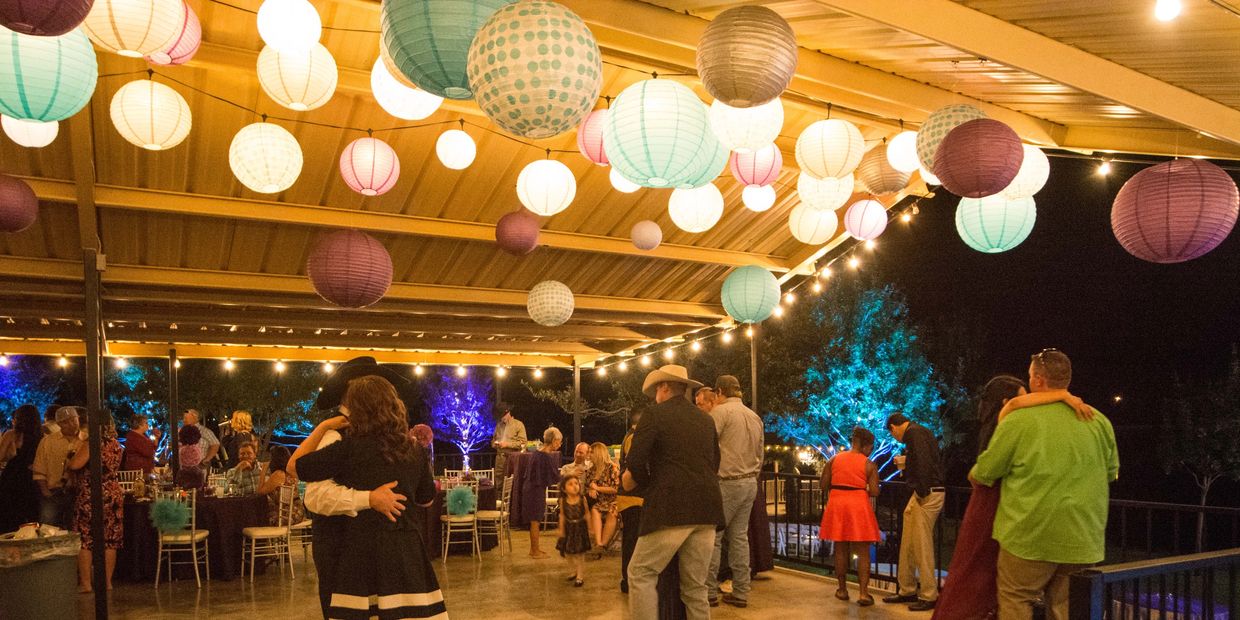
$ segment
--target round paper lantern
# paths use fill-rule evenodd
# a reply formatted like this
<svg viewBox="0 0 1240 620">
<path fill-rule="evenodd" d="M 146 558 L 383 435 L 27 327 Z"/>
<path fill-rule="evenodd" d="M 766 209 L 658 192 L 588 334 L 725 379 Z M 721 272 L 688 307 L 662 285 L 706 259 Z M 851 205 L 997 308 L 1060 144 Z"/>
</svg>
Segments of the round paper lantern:
<svg viewBox="0 0 1240 620">
<path fill-rule="evenodd" d="M 817 179 L 803 172 L 799 175 L 797 188 L 799 197 L 802 203 L 813 209 L 823 211 L 833 211 L 843 206 L 854 193 L 854 176 L 850 174 L 842 178 L 835 178 Z"/>
<path fill-rule="evenodd" d="M 315 109 L 325 104 L 333 95 L 337 85 L 338 75 L 337 66 L 330 52 L 320 44 L 316 43 L 308 51 L 282 52 L 268 46 L 259 53 L 257 68 L 260 85 L 270 98 L 283 107 L 297 111 L 305 111 Z"/>
<path fill-rule="evenodd" d="M 763 186 L 772 184 L 777 180 L 782 170 L 783 161 L 781 152 L 777 146 L 769 143 L 766 147 L 750 152 L 735 152 L 730 156 L 729 164 L 732 175 L 744 186 Z"/>
<path fill-rule="evenodd" d="M 257 25 L 260 37 L 267 46 L 284 53 L 305 53 L 320 41 L 322 27 L 321 19 L 315 8 L 306 0 L 264 0 L 259 9 L 257 16 Z"/>
<path fill-rule="evenodd" d="M 707 25 L 697 48 L 696 64 L 701 81 L 710 95 L 733 107 L 746 108 L 763 104 L 779 96 L 789 85 L 795 73 L 798 52 L 795 34 L 788 22 L 771 9 L 760 6 L 740 6 L 723 11 Z"/>
<path fill-rule="evenodd" d="M 6 135 L 16 143 L 22 146 L 32 148 L 42 148 L 54 141 L 58 134 L 59 123 L 55 121 L 45 122 L 16 119 L 8 116 L 0 116 L 0 122 Z"/>
<path fill-rule="evenodd" d="M 540 231 L 540 222 L 538 218 L 525 209 L 519 209 L 502 216 L 495 227 L 496 242 L 503 251 L 516 256 L 525 256 L 537 248 Z"/>
<path fill-rule="evenodd" d="M 976 107 L 966 104 L 952 104 L 939 109 L 932 113 L 918 130 L 916 140 L 916 150 L 921 166 L 930 170 L 934 170 L 935 164 L 935 158 L 939 145 L 952 129 L 968 121 L 985 118 L 985 114 Z"/>
<path fill-rule="evenodd" d="M 96 0 L 83 23 L 83 29 L 91 40 L 106 50 L 123 56 L 138 58 L 167 49 L 168 44 L 180 33 L 185 20 L 184 14 L 186 6 L 183 0 Z"/>
<path fill-rule="evenodd" d="M 1132 255 L 1143 260 L 1158 263 L 1178 263 L 1197 258 L 1211 251 L 1225 239 L 1235 225 L 1240 202 L 1236 185 L 1225 171 L 1210 162 L 1194 159 L 1179 159 L 1151 166 L 1137 173 L 1124 184 L 1115 199 L 1111 214 L 1112 229 L 1118 242 Z"/>
<path fill-rule="evenodd" d="M 0 112 L 16 119 L 48 122 L 63 120 L 78 112 L 88 103 L 96 85 L 98 70 L 96 56 L 90 42 L 80 29 L 58 37 L 39 37 L 20 34 L 0 27 Z"/>
<path fill-rule="evenodd" d="M 179 93 L 167 85 L 146 79 L 128 82 L 118 90 L 111 100 L 110 113 L 113 124 L 124 139 L 132 144 L 151 151 L 161 151 L 177 146 L 187 137 L 192 125 L 192 115 L 187 102 Z"/>
<path fill-rule="evenodd" d="M 762 186 L 751 185 L 744 188 L 742 192 L 742 201 L 746 208 L 755 212 L 764 212 L 770 209 L 775 203 L 777 198 L 777 194 L 774 188 L 768 185 Z"/>
<path fill-rule="evenodd" d="M 467 59 L 471 43 L 482 26 L 497 10 L 516 0 L 406 0 L 398 2 L 386 2 L 381 5 L 381 42 L 399 71 L 419 87 L 441 97 L 460 100 L 473 98 L 467 73 Z"/>
<path fill-rule="evenodd" d="M 724 209 L 724 200 L 722 194 L 714 184 L 708 184 L 698 188 L 690 189 L 676 188 L 669 197 L 669 215 L 676 226 L 689 233 L 700 233 L 709 230 L 720 220 Z"/>
<path fill-rule="evenodd" d="M 477 33 L 469 50 L 467 71 L 474 96 L 483 112 L 502 129 L 514 135 L 534 139 L 551 138 L 576 128 L 596 104 L 602 84 L 601 54 L 591 31 L 575 13 L 558 3 L 540 0 L 524 0 L 498 9 Z"/>
<path fill-rule="evenodd" d="M 705 185 L 718 176 L 727 163 L 728 154 L 711 130 L 706 107 L 688 87 L 672 80 L 642 80 L 626 88 L 613 102 L 604 130 L 604 144 L 611 165 L 627 179 L 645 187 L 662 188 L 667 187 L 689 189 Z"/>
<path fill-rule="evenodd" d="M 852 173 L 856 169 L 865 153 L 865 141 L 859 129 L 850 122 L 838 119 L 828 119 L 815 122 L 805 129 L 798 138 L 795 149 L 796 160 L 803 171 L 818 179 L 842 177 Z"/>
<path fill-rule="evenodd" d="M 642 186 L 627 179 L 617 170 L 614 167 L 609 174 L 609 179 L 614 189 L 622 193 L 629 194 L 640 190 Z"/>
<path fill-rule="evenodd" d="M 774 143 L 782 128 L 784 119 L 782 101 L 778 97 L 766 103 L 748 108 L 735 108 L 715 99 L 709 109 L 709 116 L 713 132 L 726 149 L 742 153 L 757 150 Z"/>
<path fill-rule="evenodd" d="M 64 35 L 80 25 L 91 9 L 94 0 L 0 0 L 0 25 L 19 33 L 27 35 L 47 37 Z"/>
<path fill-rule="evenodd" d="M 631 230 L 631 239 L 634 246 L 640 250 L 649 251 L 655 249 L 661 244 L 662 238 L 662 232 L 658 224 L 650 220 L 643 220 L 636 223 Z"/>
<path fill-rule="evenodd" d="M 856 170 L 856 178 L 866 190 L 875 195 L 884 195 L 896 193 L 903 189 L 908 185 L 910 174 L 898 170 L 891 166 L 888 160 L 888 145 L 882 144 L 869 151 L 863 158 Z"/>
<path fill-rule="evenodd" d="M 552 216 L 566 209 L 575 197 L 576 189 L 576 182 L 572 172 L 567 166 L 557 160 L 545 159 L 532 162 L 525 167 L 519 175 L 517 183 L 517 193 L 521 204 L 534 213 L 543 216 Z"/>
<path fill-rule="evenodd" d="M 356 230 L 342 230 L 326 234 L 311 252 L 305 269 L 316 292 L 324 299 L 338 306 L 350 308 L 362 308 L 372 305 L 382 299 L 391 285 L 393 272 L 392 260 L 388 252 L 380 242 L 371 236 Z"/>
<path fill-rule="evenodd" d="M 379 58 L 388 74 L 390 76 L 400 84 L 406 87 L 413 89 L 422 90 L 413 82 L 399 70 L 395 62 L 391 57 L 388 48 L 381 43 L 379 46 Z"/>
<path fill-rule="evenodd" d="M 464 130 L 455 129 L 446 131 L 436 140 L 436 155 L 445 167 L 455 170 L 462 170 L 468 168 L 473 162 L 476 156 L 476 145 L 472 138 Z"/>
<path fill-rule="evenodd" d="M 998 253 L 1008 251 L 1023 242 L 1032 231 L 1036 217 L 1036 207 L 1032 197 L 1009 199 L 1001 195 L 979 198 L 962 198 L 957 208 L 955 217 L 956 229 L 961 239 L 972 249 L 985 253 Z"/>
<path fill-rule="evenodd" d="M 1038 147 L 1030 145 L 1023 145 L 1023 159 L 1019 170 L 1015 178 L 1001 193 L 1005 197 L 1011 199 L 1030 197 L 1042 189 L 1048 179 L 1050 170 L 1048 158 Z"/>
<path fill-rule="evenodd" d="M 527 310 L 531 318 L 538 324 L 549 327 L 561 326 L 571 318 L 574 308 L 575 301 L 571 290 L 565 285 L 555 280 L 548 280 L 539 283 L 530 290 L 527 300 Z"/>
<path fill-rule="evenodd" d="M 885 208 L 880 202 L 873 200 L 861 200 L 850 206 L 845 215 L 844 221 L 847 232 L 856 239 L 864 241 L 878 238 L 884 231 L 888 222 L 888 216 Z"/>
<path fill-rule="evenodd" d="M 838 228 L 838 217 L 833 210 L 820 210 L 812 208 L 808 205 L 802 204 L 794 208 L 789 214 L 789 227 L 794 237 L 800 242 L 811 245 L 821 245 L 833 238 Z"/>
<path fill-rule="evenodd" d="M 918 172 L 922 180 L 928 185 L 941 185 L 941 181 L 929 170 L 924 167 L 919 167 Z"/>
<path fill-rule="evenodd" d="M 912 131 L 903 131 L 890 140 L 887 145 L 887 159 L 891 167 L 900 172 L 909 173 L 917 171 L 920 166 L 920 161 L 917 154 L 916 145 L 917 133 Z"/>
<path fill-rule="evenodd" d="M 1021 168 L 1024 152 L 1020 139 L 1013 130 L 1001 122 L 990 119 L 978 119 L 961 124 L 952 130 L 939 146 L 935 161 L 934 172 L 947 190 L 959 196 L 978 198 L 999 193 L 1012 182 Z"/>
<path fill-rule="evenodd" d="M 0 174 L 0 232 L 14 233 L 23 231 L 33 225 L 38 215 L 38 200 L 34 192 L 26 182 L 6 175 Z"/>
<path fill-rule="evenodd" d="M 242 128 L 231 141 L 229 152 L 229 163 L 234 174 L 241 183 L 253 191 L 261 193 L 277 193 L 291 187 L 301 172 L 303 160 L 302 151 L 295 137 L 285 129 L 272 123 L 258 122 Z"/>
<path fill-rule="evenodd" d="M 444 99 L 418 88 L 412 88 L 403 84 L 391 75 L 381 59 L 377 59 L 372 67 L 371 82 L 372 93 L 381 107 L 392 116 L 406 120 L 422 120 L 437 112 Z"/>
<path fill-rule="evenodd" d="M 394 149 L 384 141 L 370 137 L 356 139 L 345 147 L 340 159 L 340 171 L 345 182 L 353 190 L 366 196 L 374 196 L 386 193 L 396 184 L 400 173 L 399 159 Z"/>
<path fill-rule="evenodd" d="M 577 144 L 579 152 L 589 160 L 597 165 L 604 166 L 609 165 L 603 142 L 603 131 L 609 112 L 605 109 L 600 109 L 589 113 L 577 129 Z"/>
<path fill-rule="evenodd" d="M 775 276 L 768 270 L 756 265 L 746 265 L 734 269 L 723 282 L 721 295 L 722 304 L 727 314 L 739 323 L 758 323 L 769 317 L 781 298 L 779 283 Z"/>
<path fill-rule="evenodd" d="M 146 56 L 146 60 L 150 63 L 163 66 L 184 64 L 194 57 L 200 46 L 202 37 L 201 23 L 196 13 L 188 3 L 184 3 L 183 19 L 176 35 L 159 50 Z"/>
</svg>

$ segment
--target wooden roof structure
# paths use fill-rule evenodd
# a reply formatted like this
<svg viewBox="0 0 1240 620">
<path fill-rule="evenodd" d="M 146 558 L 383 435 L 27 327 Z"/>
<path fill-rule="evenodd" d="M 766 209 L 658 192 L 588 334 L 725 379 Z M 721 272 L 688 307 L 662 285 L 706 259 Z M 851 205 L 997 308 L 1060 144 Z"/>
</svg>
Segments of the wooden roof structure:
<svg viewBox="0 0 1240 620">
<path fill-rule="evenodd" d="M 449 101 L 421 127 L 384 134 L 402 159 L 403 176 L 392 192 L 367 198 L 347 188 L 337 169 L 339 154 L 358 131 L 300 122 L 275 121 L 295 134 L 306 156 L 302 175 L 289 190 L 273 196 L 252 193 L 229 171 L 227 151 L 232 135 L 255 117 L 216 96 L 283 118 L 378 129 L 409 124 L 387 115 L 371 97 L 369 73 L 378 51 L 379 3 L 372 0 L 312 0 L 327 27 L 321 40 L 339 64 L 339 84 L 333 99 L 320 109 L 299 113 L 281 109 L 259 88 L 255 67 L 261 44 L 254 19 L 260 0 L 189 0 L 203 22 L 204 44 L 187 65 L 155 69 L 190 102 L 195 124 L 186 142 L 166 152 L 147 152 L 124 141 L 112 126 L 107 109 L 113 92 L 148 68 L 145 62 L 99 51 L 100 75 L 135 72 L 131 77 L 102 77 L 89 107 L 65 122 L 55 143 L 31 150 L 0 139 L 0 171 L 27 179 L 41 200 L 40 220 L 29 231 L 0 236 L 0 353 L 82 353 L 83 249 L 107 255 L 102 278 L 102 313 L 110 355 L 163 357 L 174 344 L 180 356 L 338 361 L 366 352 L 388 362 L 533 366 L 588 365 L 607 356 L 727 324 L 719 288 L 728 271 L 739 265 L 761 264 L 786 279 L 813 272 L 815 261 L 844 241 L 843 230 L 824 247 L 802 245 L 788 232 L 787 213 L 796 206 L 794 141 L 803 128 L 828 114 L 853 121 L 875 141 L 917 125 L 943 104 L 970 103 L 1011 126 L 1029 143 L 1087 154 L 1127 153 L 1240 159 L 1240 15 L 1234 0 L 1188 2 L 1183 15 L 1168 24 L 1153 19 L 1153 0 L 1114 0 L 1098 3 L 1062 0 L 765 0 L 559 0 L 587 21 L 605 55 L 604 95 L 612 96 L 652 72 L 675 75 L 709 101 L 694 74 L 695 47 L 709 19 L 731 6 L 762 3 L 790 20 L 801 46 L 797 75 L 785 97 L 786 122 L 778 144 L 786 155 L 776 206 L 762 214 L 741 207 L 741 187 L 727 174 L 717 181 L 728 203 L 721 222 L 706 233 L 690 234 L 673 227 L 667 214 L 668 190 L 612 191 L 607 171 L 574 153 L 556 153 L 578 178 L 577 197 L 569 209 L 544 221 L 540 249 L 520 259 L 504 253 L 493 243 L 495 222 L 519 206 L 514 190 L 519 170 L 549 149 L 575 150 L 573 133 L 530 146 L 498 135 L 474 102 Z M 305 275 L 306 258 L 319 234 L 342 226 L 364 230 L 382 241 L 394 258 L 394 284 L 383 302 L 362 310 L 336 309 L 315 295 Z M 546 278 L 565 282 L 576 294 L 576 312 L 568 325 L 542 328 L 525 315 L 526 290 Z M 464 172 L 445 169 L 433 154 L 437 134 L 462 118 L 478 144 L 478 160 Z M 666 237 L 657 251 L 640 252 L 628 240 L 631 225 L 647 218 L 659 223 Z M 890 206 L 928 191 L 916 180 Z"/>
</svg>

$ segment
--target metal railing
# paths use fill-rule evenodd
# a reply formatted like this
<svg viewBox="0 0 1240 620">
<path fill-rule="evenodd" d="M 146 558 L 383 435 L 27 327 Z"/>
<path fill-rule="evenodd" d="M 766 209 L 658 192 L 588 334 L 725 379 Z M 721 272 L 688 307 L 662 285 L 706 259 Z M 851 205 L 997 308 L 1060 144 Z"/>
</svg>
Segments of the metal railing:
<svg viewBox="0 0 1240 620">
<path fill-rule="evenodd" d="M 1069 582 L 1069 617 L 1073 620 L 1197 620 L 1223 620 L 1240 617 L 1240 548 L 1184 556 L 1111 565 L 1082 571 L 1071 576 Z"/>
<path fill-rule="evenodd" d="M 464 456 L 456 451 L 437 452 L 434 456 L 434 471 L 436 475 L 440 474 L 446 469 L 464 469 Z M 484 452 L 474 452 L 470 454 L 470 468 L 478 470 L 485 469 L 494 469 L 496 456 L 495 451 L 486 451 Z"/>
</svg>

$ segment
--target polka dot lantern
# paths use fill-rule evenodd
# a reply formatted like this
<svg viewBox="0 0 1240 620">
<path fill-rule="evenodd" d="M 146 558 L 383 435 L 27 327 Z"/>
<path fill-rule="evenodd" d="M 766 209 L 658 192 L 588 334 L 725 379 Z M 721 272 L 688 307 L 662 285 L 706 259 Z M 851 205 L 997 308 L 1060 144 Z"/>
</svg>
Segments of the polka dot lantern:
<svg viewBox="0 0 1240 620">
<path fill-rule="evenodd" d="M 502 216 L 495 227 L 496 244 L 504 251 L 515 256 L 523 256 L 529 254 L 537 247 L 540 231 L 540 220 L 526 209 L 519 209 Z"/>
<path fill-rule="evenodd" d="M 838 178 L 851 174 L 860 163 L 865 153 L 865 141 L 859 129 L 850 122 L 838 119 L 828 119 L 815 122 L 805 129 L 798 138 L 795 153 L 798 164 L 803 171 L 818 179 L 833 177 Z"/>
<path fill-rule="evenodd" d="M 188 135 L 192 125 L 192 116 L 188 103 L 176 90 L 162 83 L 141 79 L 124 84 L 113 96 L 110 106 L 111 119 L 118 132 L 127 141 L 146 150 L 159 151 L 178 146 Z"/>
<path fill-rule="evenodd" d="M 940 179 L 943 187 L 958 196 L 978 198 L 1000 193 L 1015 179 L 1022 165 L 1024 150 L 1019 138 L 1013 130 L 1001 122 L 990 119 L 978 119 L 961 124 L 951 131 L 940 145 L 935 160 L 934 174 Z"/>
<path fill-rule="evenodd" d="M 761 105 L 779 96 L 790 84 L 796 70 L 798 49 L 795 34 L 787 21 L 774 11 L 762 6 L 740 6 L 723 11 L 708 24 L 699 42 L 696 59 L 698 74 L 708 93 L 716 99 L 736 108 L 747 108 Z"/>
<path fill-rule="evenodd" d="M 661 229 L 658 224 L 650 220 L 643 220 L 635 223 L 631 230 L 631 239 L 633 244 L 637 249 L 645 251 L 653 250 L 661 244 L 663 235 Z"/>
<path fill-rule="evenodd" d="M 690 233 L 702 233 L 713 227 L 721 218 L 724 208 L 724 199 L 718 188 L 713 184 L 708 184 L 701 187 L 692 189 L 674 189 L 669 199 L 669 214 L 673 222 L 678 228 Z"/>
<path fill-rule="evenodd" d="M 844 218 L 845 228 L 850 235 L 859 240 L 865 241 L 877 238 L 884 232 L 888 222 L 888 216 L 885 208 L 880 202 L 873 200 L 861 200 L 851 205 L 847 211 Z"/>
<path fill-rule="evenodd" d="M 183 19 L 176 35 L 171 39 L 159 50 L 147 55 L 146 60 L 150 63 L 163 66 L 184 64 L 194 57 L 200 47 L 202 39 L 202 30 L 200 21 L 196 13 L 188 3 L 184 3 Z"/>
<path fill-rule="evenodd" d="M 168 44 L 181 32 L 185 19 L 184 14 L 186 6 L 183 0 L 95 0 L 94 4 L 83 23 L 83 29 L 92 41 L 104 49 L 122 56 L 138 58 L 168 49 Z"/>
<path fill-rule="evenodd" d="M 292 186 L 301 172 L 303 157 L 300 145 L 292 134 L 280 126 L 271 123 L 259 122 L 244 127 L 234 136 L 229 149 L 229 164 L 234 174 L 241 183 L 253 191 L 261 193 L 278 193 Z"/>
<path fill-rule="evenodd" d="M 756 265 L 746 265 L 734 269 L 723 282 L 721 294 L 722 304 L 728 315 L 739 323 L 758 323 L 770 317 L 781 298 L 779 283 L 775 276 L 768 270 Z"/>
<path fill-rule="evenodd" d="M 783 160 L 781 151 L 773 144 L 769 144 L 765 147 L 754 151 L 741 153 L 733 152 L 729 159 L 729 167 L 733 176 L 744 186 L 766 186 L 775 182 L 782 171 Z"/>
<path fill-rule="evenodd" d="M 940 144 L 950 131 L 959 125 L 972 120 L 986 118 L 985 114 L 976 107 L 965 104 L 953 104 L 939 109 L 932 113 L 918 130 L 916 138 L 916 150 L 921 166 L 929 170 L 934 170 L 936 152 Z"/>
<path fill-rule="evenodd" d="M 1231 232 L 1236 222 L 1240 201 L 1236 184 L 1225 171 L 1208 161 L 1193 159 L 1179 159 L 1158 164 L 1142 170 L 1128 180 L 1116 196 L 1111 213 L 1111 224 L 1114 235 L 1124 249 L 1137 258 L 1154 263 L 1180 263 L 1200 257 L 1217 247 Z"/>
<path fill-rule="evenodd" d="M 380 57 L 372 66 L 371 77 L 371 89 L 376 101 L 390 115 L 405 120 L 421 120 L 430 116 L 442 106 L 443 98 L 399 81 L 391 74 Z"/>
<path fill-rule="evenodd" d="M 0 115 L 0 122 L 6 135 L 18 145 L 29 148 L 42 148 L 53 142 L 58 135 L 59 125 L 58 121 L 44 122 L 17 119 L 7 116 Z"/>
<path fill-rule="evenodd" d="M 80 30 L 74 30 L 65 35 L 54 37 L 39 37 L 20 34 L 0 27 L 0 112 L 15 119 L 47 122 L 64 120 L 81 110 L 89 101 L 96 87 L 98 69 L 95 52 L 85 34 Z"/>
<path fill-rule="evenodd" d="M 576 194 L 576 181 L 570 169 L 559 161 L 548 159 L 533 161 L 525 167 L 519 175 L 517 185 L 517 193 L 521 204 L 534 213 L 546 217 L 554 215 L 564 210 L 570 205 Z"/>
<path fill-rule="evenodd" d="M 381 12 L 381 45 L 385 47 L 398 71 L 422 89 L 448 99 L 464 100 L 474 98 L 467 72 L 470 46 L 479 30 L 497 10 L 516 0 L 405 0 L 398 2 L 383 2 Z"/>
<path fill-rule="evenodd" d="M 33 36 L 50 37 L 63 35 L 78 27 L 91 9 L 94 0 L 0 0 L 0 25 L 15 32 Z"/>
<path fill-rule="evenodd" d="M 580 153 L 587 159 L 596 165 L 605 166 L 609 165 L 603 142 L 603 129 L 606 123 L 609 111 L 605 109 L 600 109 L 589 113 L 577 129 L 577 146 Z"/>
<path fill-rule="evenodd" d="M 352 141 L 343 151 L 339 163 L 342 178 L 352 190 L 366 196 L 374 196 L 384 194 L 395 186 L 400 174 L 400 163 L 396 151 L 384 141 L 369 136 Z"/>
<path fill-rule="evenodd" d="M 748 108 L 734 108 L 716 99 L 709 108 L 709 116 L 713 132 L 726 149 L 736 152 L 747 153 L 773 144 L 778 137 L 784 123 L 784 112 L 781 100 L 777 97 L 766 103 Z"/>
<path fill-rule="evenodd" d="M 813 209 L 823 211 L 834 211 L 845 205 L 854 192 L 854 176 L 850 174 L 842 178 L 835 178 L 817 179 L 803 172 L 799 175 L 797 186 L 798 195 L 802 203 Z"/>
<path fill-rule="evenodd" d="M 316 43 L 306 52 L 281 52 L 269 46 L 264 48 L 258 57 L 257 70 L 260 85 L 266 94 L 279 105 L 295 111 L 307 111 L 321 107 L 331 99 L 337 86 L 338 74 L 336 62 L 330 53 L 323 45 Z"/>
<path fill-rule="evenodd" d="M 356 230 L 342 230 L 327 234 L 320 240 L 312 251 L 307 262 L 306 271 L 315 290 L 322 298 L 335 305 L 348 308 L 362 308 L 372 305 L 382 299 L 391 285 L 393 272 L 392 260 L 388 252 L 380 242 L 371 236 Z"/>
<path fill-rule="evenodd" d="M 896 169 L 889 164 L 888 153 L 889 146 L 884 143 L 870 150 L 864 157 L 855 172 L 857 179 L 866 190 L 875 195 L 888 195 L 898 192 L 907 186 L 910 178 L 910 174 Z"/>
<path fill-rule="evenodd" d="M 1011 183 L 1001 192 L 1004 197 L 1011 199 L 1030 197 L 1042 189 L 1049 177 L 1050 168 L 1048 158 L 1039 147 L 1028 145 L 1023 145 L 1023 158 L 1019 171 Z"/>
<path fill-rule="evenodd" d="M 37 218 L 38 212 L 38 200 L 32 188 L 24 181 L 7 175 L 0 174 L 0 232 L 11 233 L 21 232 L 33 225 Z"/>
<path fill-rule="evenodd" d="M 562 283 L 552 280 L 547 280 L 535 285 L 530 291 L 527 298 L 527 311 L 532 320 L 541 325 L 548 327 L 556 327 L 564 324 L 571 318 L 575 303 L 574 297 L 570 289 Z"/>
<path fill-rule="evenodd" d="M 800 242 L 810 245 L 820 245 L 825 243 L 835 236 L 839 224 L 838 217 L 833 210 L 823 210 L 815 209 L 806 204 L 801 204 L 794 208 L 789 214 L 789 227 L 794 237 Z"/>
<path fill-rule="evenodd" d="M 626 88 L 613 102 L 604 130 L 604 145 L 611 165 L 627 179 L 645 187 L 690 189 L 710 183 L 727 166 L 728 154 L 711 130 L 706 107 L 688 87 L 674 80 L 642 80 Z"/>
<path fill-rule="evenodd" d="M 1033 197 L 1010 199 L 999 194 L 981 198 L 962 198 L 957 208 L 955 217 L 956 229 L 961 239 L 972 249 L 985 253 L 998 253 L 1008 251 L 1023 242 L 1032 231 L 1036 217 L 1036 207 Z"/>
</svg>

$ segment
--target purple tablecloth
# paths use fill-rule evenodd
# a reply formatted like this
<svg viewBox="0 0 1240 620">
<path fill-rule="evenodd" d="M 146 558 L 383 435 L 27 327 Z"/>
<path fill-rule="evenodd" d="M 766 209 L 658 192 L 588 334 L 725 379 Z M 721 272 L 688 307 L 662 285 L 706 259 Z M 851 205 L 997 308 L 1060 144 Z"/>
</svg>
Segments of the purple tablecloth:
<svg viewBox="0 0 1240 620">
<path fill-rule="evenodd" d="M 439 556 L 442 552 L 442 522 L 439 518 L 445 514 L 444 503 L 447 492 L 441 489 L 437 492 L 436 497 L 431 506 L 424 508 L 415 506 L 415 509 L 421 511 L 424 519 L 424 530 L 428 552 L 433 557 Z M 495 510 L 497 505 L 495 487 L 491 484 L 480 484 L 478 491 L 478 499 L 477 510 Z M 494 548 L 498 543 L 498 538 L 490 534 L 480 534 L 480 544 L 483 551 Z M 465 547 L 453 546 L 450 551 L 465 551 Z"/>
<path fill-rule="evenodd" d="M 561 458 L 558 453 L 552 454 L 537 452 L 526 452 L 509 455 L 506 466 L 508 471 L 513 477 L 512 502 L 513 506 L 510 512 L 510 526 L 523 528 L 534 522 L 542 520 L 546 509 L 546 489 L 559 482 L 559 469 Z"/>
<path fill-rule="evenodd" d="M 263 496 L 253 496 L 226 498 L 200 497 L 197 501 L 197 528 L 210 531 L 208 538 L 212 580 L 231 580 L 239 577 L 242 536 L 241 531 L 247 527 L 267 525 L 267 499 Z M 123 581 L 154 581 L 158 549 L 158 536 L 149 519 L 151 503 L 126 500 L 123 516 L 124 535 L 123 546 L 118 552 L 115 577 Z M 175 567 L 177 576 L 187 576 L 192 579 L 192 568 L 186 565 Z M 173 558 L 175 562 L 188 562 L 188 554 L 180 554 Z"/>
</svg>

